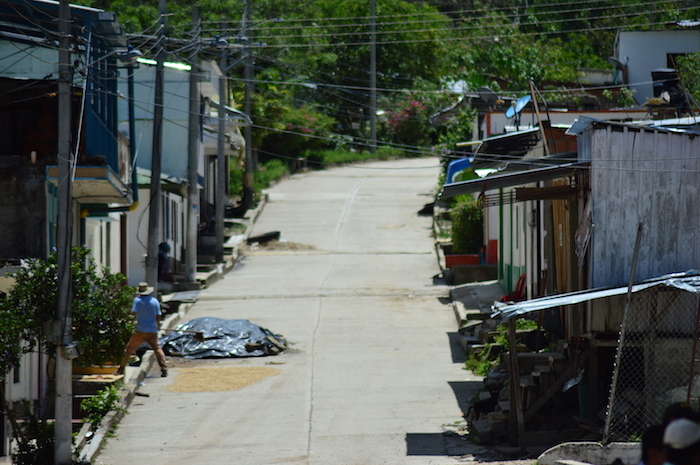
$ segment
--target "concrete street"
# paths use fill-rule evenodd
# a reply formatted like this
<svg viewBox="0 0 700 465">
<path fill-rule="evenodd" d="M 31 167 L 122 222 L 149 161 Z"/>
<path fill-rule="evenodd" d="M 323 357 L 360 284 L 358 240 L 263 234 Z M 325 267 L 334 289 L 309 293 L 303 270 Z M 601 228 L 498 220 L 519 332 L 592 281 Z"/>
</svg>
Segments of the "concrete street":
<svg viewBox="0 0 700 465">
<path fill-rule="evenodd" d="M 160 378 L 156 367 L 139 391 L 149 397 L 138 397 L 95 463 L 108 465 L 159 464 L 306 464 L 310 465 L 397 464 L 453 464 L 476 460 L 488 452 L 451 432 L 461 421 L 466 402 L 481 386 L 481 379 L 462 369 L 462 355 L 449 336 L 457 330 L 454 313 L 446 302 L 448 288 L 433 278 L 439 271 L 431 236 L 431 218 L 416 213 L 434 197 L 439 170 L 436 158 L 371 163 L 297 175 L 270 189 L 269 200 L 251 235 L 280 230 L 283 243 L 277 248 L 249 250 L 233 271 L 203 292 L 184 320 L 207 316 L 231 319 L 245 318 L 287 338 L 290 348 L 278 356 L 186 362 L 172 358 L 169 378 Z M 254 377 L 253 383 L 235 390 L 215 391 L 217 378 L 232 367 Z M 187 392 L 186 375 L 204 382 L 197 392 Z"/>
</svg>

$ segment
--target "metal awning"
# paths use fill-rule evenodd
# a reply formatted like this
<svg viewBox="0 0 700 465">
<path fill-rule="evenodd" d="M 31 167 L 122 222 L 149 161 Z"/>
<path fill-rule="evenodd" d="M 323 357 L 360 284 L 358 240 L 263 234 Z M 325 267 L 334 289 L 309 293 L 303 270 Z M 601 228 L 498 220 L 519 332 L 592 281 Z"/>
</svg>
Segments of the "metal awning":
<svg viewBox="0 0 700 465">
<path fill-rule="evenodd" d="M 506 320 L 517 316 L 536 311 L 562 306 L 576 304 L 602 298 L 626 294 L 629 286 L 616 287 L 592 289 L 538 298 L 509 305 L 496 302 L 492 308 L 493 312 L 490 317 Z M 691 270 L 686 272 L 670 274 L 644 281 L 631 287 L 631 292 L 635 293 L 652 287 L 661 285 L 695 293 L 700 293 L 700 270 Z"/>
<path fill-rule="evenodd" d="M 473 169 L 490 169 L 498 167 L 506 163 L 519 160 L 525 156 L 540 140 L 540 127 L 536 127 L 528 129 L 504 134 L 483 139 L 475 152 L 472 162 Z"/>
<path fill-rule="evenodd" d="M 225 106 L 227 114 L 227 120 L 240 122 L 241 121 L 244 123 L 240 125 L 252 125 L 253 122 L 250 116 L 241 111 L 229 106 Z M 213 107 L 218 110 L 220 104 L 217 100 L 210 98 L 209 100 Z M 218 120 L 218 117 L 205 117 L 214 121 Z"/>
<path fill-rule="evenodd" d="M 161 173 L 161 187 L 162 191 L 173 193 L 182 197 L 187 197 L 189 183 L 187 179 L 175 176 L 165 173 Z M 137 167 L 137 183 L 140 188 L 144 188 L 151 185 L 152 174 L 151 170 L 145 168 Z M 201 174 L 198 174 L 198 186 L 201 187 L 204 185 L 204 180 Z"/>
<path fill-rule="evenodd" d="M 75 200 L 92 204 L 122 204 L 129 205 L 133 203 L 133 193 L 131 187 L 124 182 L 109 166 L 78 166 L 75 170 L 74 175 L 72 191 Z M 47 166 L 47 178 L 49 182 L 58 185 L 58 166 Z"/>
<path fill-rule="evenodd" d="M 46 46 L 55 45 L 60 34 L 58 21 L 60 2 L 51 0 L 5 0 L 0 3 L 0 38 L 39 44 Z M 75 35 L 79 37 L 84 35 L 82 29 L 87 25 L 91 24 L 102 39 L 112 47 L 121 46 L 126 46 L 126 39 L 117 18 L 115 13 L 107 13 L 100 9 L 70 4 L 71 26 Z"/>
<path fill-rule="evenodd" d="M 541 181 L 545 181 L 570 176 L 574 174 L 578 170 L 586 169 L 590 165 L 586 162 L 576 162 L 521 171 L 498 175 L 488 176 L 483 178 L 448 184 L 444 184 L 442 192 L 438 195 L 440 199 L 453 197 L 460 195 L 526 184 Z"/>
</svg>

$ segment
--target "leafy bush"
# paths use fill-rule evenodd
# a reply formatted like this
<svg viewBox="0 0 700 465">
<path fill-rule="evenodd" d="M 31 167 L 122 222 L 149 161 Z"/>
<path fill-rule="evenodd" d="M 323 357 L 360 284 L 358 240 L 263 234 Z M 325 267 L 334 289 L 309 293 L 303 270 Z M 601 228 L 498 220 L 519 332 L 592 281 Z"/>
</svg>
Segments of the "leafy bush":
<svg viewBox="0 0 700 465">
<path fill-rule="evenodd" d="M 493 337 L 493 342 L 485 344 L 484 348 L 479 352 L 470 354 L 465 363 L 464 369 L 469 370 L 479 376 L 485 376 L 491 368 L 495 367 L 499 362 L 498 357 L 493 355 L 495 353 L 501 353 L 489 350 L 490 346 L 500 346 L 507 349 L 509 344 L 508 337 L 509 329 L 507 324 L 501 324 L 497 326 L 497 331 Z M 515 325 L 516 330 L 536 330 L 538 326 L 536 322 L 522 318 L 516 320 Z M 516 344 L 521 342 L 517 339 Z"/>
<path fill-rule="evenodd" d="M 296 107 L 282 102 L 277 105 L 272 125 L 277 131 L 269 131 L 264 137 L 260 146 L 261 155 L 270 153 L 286 157 L 295 158 L 300 156 L 304 152 L 322 149 L 327 143 L 327 138 L 336 122 L 333 118 L 322 113 L 311 105 Z"/>
<path fill-rule="evenodd" d="M 289 172 L 289 168 L 286 163 L 278 159 L 273 159 L 258 165 L 258 169 L 253 174 L 253 190 L 256 203 L 262 190 L 269 188 L 272 183 L 283 177 Z M 230 192 L 234 195 L 243 193 L 243 182 L 245 174 L 245 169 L 232 169 L 230 175 Z"/>
<path fill-rule="evenodd" d="M 87 414 L 86 418 L 90 423 L 93 429 L 97 429 L 105 416 L 112 411 L 123 411 L 125 410 L 117 406 L 119 399 L 119 393 L 115 385 L 110 385 L 99 391 L 93 396 L 82 401 L 80 407 Z"/>
<path fill-rule="evenodd" d="M 696 102 L 700 102 L 700 52 L 677 57 L 676 62 L 679 74 L 684 86 L 690 93 Z"/>
<path fill-rule="evenodd" d="M 358 152 L 350 150 L 323 150 L 311 152 L 305 154 L 311 168 L 322 168 L 326 165 L 335 165 L 367 160 L 386 160 L 392 158 L 398 158 L 406 156 L 403 151 L 389 148 L 378 148 L 376 154 L 372 154 L 368 151 Z"/>
<path fill-rule="evenodd" d="M 134 289 L 124 285 L 125 277 L 118 273 L 113 275 L 108 268 L 98 269 L 85 247 L 74 247 L 72 251 L 71 265 L 72 277 L 72 337 L 78 343 L 82 353 L 80 360 L 83 365 L 103 365 L 122 358 L 127 342 L 133 331 L 135 323 L 131 309 Z M 55 319 L 58 296 L 58 256 L 54 251 L 47 260 L 35 258 L 25 260 L 19 270 L 11 276 L 16 280 L 8 295 L 0 299 L 0 322 L 14 325 L 0 328 L 0 352 L 5 368 L 3 378 L 17 364 L 21 355 L 33 349 L 38 341 L 49 356 L 53 356 L 56 346 L 49 339 L 44 329 L 44 324 Z"/>
<path fill-rule="evenodd" d="M 427 106 L 418 95 L 410 95 L 405 97 L 403 101 L 397 102 L 396 107 L 387 111 L 387 129 L 391 136 L 393 142 L 421 147 L 430 146 L 433 141 L 432 136 L 434 129 L 428 123 L 430 119 L 430 112 Z"/>
<path fill-rule="evenodd" d="M 16 422 L 14 417 L 9 417 L 13 423 L 12 434 L 16 444 L 16 448 L 12 454 L 12 463 L 15 465 L 52 465 L 54 461 L 55 439 L 55 432 L 54 423 L 39 418 L 36 414 L 37 407 L 32 405 L 28 400 L 22 401 L 23 419 L 22 423 Z"/>
<path fill-rule="evenodd" d="M 474 254 L 478 253 L 483 244 L 484 239 L 483 230 L 483 210 L 472 197 L 467 199 L 461 200 L 451 209 L 450 214 L 452 222 L 452 252 L 458 254 Z"/>
</svg>

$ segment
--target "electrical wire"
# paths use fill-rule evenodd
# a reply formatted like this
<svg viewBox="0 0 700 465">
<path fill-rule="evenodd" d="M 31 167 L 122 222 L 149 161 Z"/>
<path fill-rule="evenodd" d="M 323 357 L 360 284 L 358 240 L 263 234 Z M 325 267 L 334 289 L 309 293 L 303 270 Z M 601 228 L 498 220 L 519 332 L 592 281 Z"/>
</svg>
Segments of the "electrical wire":
<svg viewBox="0 0 700 465">
<path fill-rule="evenodd" d="M 411 18 L 423 16 L 431 16 L 436 14 L 453 15 L 464 13 L 479 18 L 486 14 L 496 14 L 518 10 L 527 11 L 531 9 L 543 9 L 549 7 L 557 9 L 553 13 L 559 12 L 561 7 L 573 5 L 579 8 L 564 11 L 572 13 L 578 13 L 598 9 L 603 9 L 618 8 L 618 5 L 607 5 L 599 7 L 581 7 L 587 4 L 600 4 L 599 0 L 583 0 L 581 1 L 559 2 L 544 4 L 521 6 L 488 7 L 471 9 L 456 10 L 444 12 L 437 11 L 405 13 L 399 14 L 383 14 L 377 15 L 374 17 L 391 18 Z M 265 20 L 263 22 L 269 22 L 274 21 L 279 23 L 290 22 L 302 22 L 317 23 L 320 21 L 355 21 L 361 23 L 369 21 L 372 17 L 368 15 L 366 16 L 325 17 L 313 18 L 295 18 L 289 19 L 277 18 Z M 648 3 L 641 2 L 627 5 L 620 5 L 619 8 L 628 8 L 638 6 L 648 6 Z M 668 1 L 667 4 L 683 3 L 682 0 Z M 203 24 L 212 23 L 217 21 L 203 21 Z M 290 26 L 291 29 L 296 26 Z"/>
<path fill-rule="evenodd" d="M 484 17 L 478 13 L 494 13 L 519 10 L 522 7 L 504 7 L 478 10 L 461 10 L 446 12 L 435 11 L 423 13 L 417 12 L 395 15 L 388 15 L 382 14 L 374 16 L 377 26 L 426 24 L 433 22 L 452 22 L 456 19 L 463 19 L 453 17 L 457 14 L 465 13 L 475 19 L 480 19 Z M 307 29 L 332 28 L 351 28 L 366 27 L 372 17 L 368 16 L 360 17 L 322 18 L 295 18 L 278 22 L 295 23 L 288 26 L 274 26 L 276 32 L 283 31 L 287 29 L 295 31 Z M 623 10 L 628 11 L 632 8 L 642 6 L 648 7 L 648 3 L 643 2 L 623 5 L 609 5 L 589 8 L 559 9 L 537 13 L 528 13 L 529 8 L 541 8 L 541 5 L 533 5 L 523 9 L 523 13 L 514 13 L 510 15 L 506 15 L 506 19 L 511 18 L 518 18 L 526 14 L 530 16 L 541 14 L 564 14 L 587 13 L 598 11 Z M 627 16 L 646 15 L 648 11 L 619 15 L 608 15 L 597 17 L 613 20 Z M 427 20 L 414 20 L 413 18 L 424 16 L 436 16 L 440 14 L 444 17 Z M 468 29 L 475 30 L 493 27 L 501 27 L 502 25 L 491 26 L 487 25 L 475 25 Z M 564 23 L 572 21 L 572 19 L 560 19 L 546 22 L 550 23 Z M 579 2 L 552 4 L 552 6 L 573 5 L 580 5 Z M 531 23 L 518 23 L 513 25 L 521 26 L 536 25 L 540 23 L 535 22 Z M 410 20 L 384 21 L 383 19 L 407 18 Z M 333 24 L 334 21 L 354 21 L 347 24 Z M 698 9 L 698 7 L 679 8 L 675 11 Z M 574 18 L 575 21 L 586 21 L 592 18 Z M 299 23 L 312 22 L 311 26 L 300 26 Z M 268 37 L 256 34 L 257 38 Z M 671 3 L 683 3 L 679 0 Z M 212 29 L 204 29 L 206 33 Z M 594 0 L 589 3 L 599 3 Z M 268 30 L 260 28 L 259 30 Z"/>
<path fill-rule="evenodd" d="M 272 128 L 268 128 L 263 126 L 257 126 L 258 128 L 263 129 L 270 130 L 274 131 L 276 129 Z M 181 51 L 186 50 L 192 47 L 193 46 L 186 46 L 181 48 Z M 258 79 L 257 83 L 269 82 L 271 83 L 276 81 L 259 81 Z M 296 133 L 299 134 L 297 135 L 308 136 L 307 134 L 303 133 Z M 396 89 L 388 89 L 386 90 L 392 91 L 396 91 Z M 343 87 L 345 89 L 349 89 L 348 85 Z M 600 30 L 604 30 L 609 28 L 603 28 Z M 369 88 L 363 88 L 366 90 Z M 360 103 L 358 102 L 352 102 L 355 103 Z M 287 131 L 282 131 L 285 132 L 289 132 Z"/>
<path fill-rule="evenodd" d="M 551 166 L 552 164 L 536 159 L 528 159 L 513 155 L 489 153 L 479 153 L 479 159 L 484 161 L 505 162 L 510 161 L 535 167 Z M 380 142 L 379 148 L 393 148 L 423 156 L 436 156 L 435 147 L 423 147 Z M 336 134 L 329 136 L 319 136 L 296 131 L 284 130 L 272 127 L 254 124 L 254 128 L 272 132 L 283 133 L 333 142 L 345 136 Z M 439 154 L 443 158 L 464 158 L 463 154 L 456 150 L 444 150 Z M 635 168 L 616 168 L 612 166 L 608 169 L 617 169 L 632 172 L 638 171 L 675 172 L 674 170 L 665 170 L 661 168 L 642 170 Z M 351 141 L 357 145 L 364 145 L 369 147 L 372 142 L 368 139 L 356 138 Z M 290 158 L 283 155 L 256 149 L 258 152 L 284 159 Z M 166 118 L 165 121 L 189 131 L 188 126 Z M 139 106 L 139 109 L 149 114 L 153 113 L 150 106 Z M 614 160 L 599 160 L 597 161 L 624 162 L 626 159 L 616 159 Z M 692 158 L 678 157 L 673 160 L 693 160 Z M 533 148 L 543 147 L 543 142 L 541 141 Z M 695 172 L 694 170 L 676 171 L 679 172 Z M 575 161 L 572 157 L 571 161 Z"/>
<path fill-rule="evenodd" d="M 416 21 L 418 22 L 376 23 L 377 30 L 375 35 L 380 37 L 384 35 L 399 34 L 412 34 L 425 32 L 468 31 L 499 29 L 504 26 L 496 24 L 492 25 L 482 24 L 466 28 L 456 27 L 458 28 L 442 29 L 431 28 L 425 29 L 412 29 L 382 30 L 381 28 L 390 25 L 398 25 L 405 26 L 419 24 L 424 22 Z M 634 12 L 616 15 L 611 15 L 591 16 L 583 18 L 552 19 L 544 21 L 537 21 L 513 24 L 508 24 L 507 26 L 520 28 L 535 27 L 541 27 L 553 24 L 563 24 L 575 22 L 588 22 L 602 19 L 611 20 L 617 20 L 637 16 L 641 14 Z M 316 38 L 333 38 L 347 36 L 354 36 L 367 33 L 364 29 L 369 25 L 365 24 L 351 24 L 340 26 L 334 25 L 329 28 L 346 27 L 362 28 L 362 31 L 342 32 L 327 32 L 315 34 L 268 35 L 256 36 L 257 39 L 262 41 L 280 38 L 286 39 L 295 38 L 313 39 Z M 432 22 L 450 22 L 449 18 L 434 19 Z M 313 29 L 328 28 L 327 26 L 318 26 Z M 697 9 L 697 7 L 688 7 L 687 10 Z M 558 15 L 567 12 L 557 12 Z M 566 33 L 566 31 L 557 31 L 560 33 Z M 274 32 L 278 32 L 275 28 Z M 295 28 L 295 32 L 299 30 Z"/>
</svg>

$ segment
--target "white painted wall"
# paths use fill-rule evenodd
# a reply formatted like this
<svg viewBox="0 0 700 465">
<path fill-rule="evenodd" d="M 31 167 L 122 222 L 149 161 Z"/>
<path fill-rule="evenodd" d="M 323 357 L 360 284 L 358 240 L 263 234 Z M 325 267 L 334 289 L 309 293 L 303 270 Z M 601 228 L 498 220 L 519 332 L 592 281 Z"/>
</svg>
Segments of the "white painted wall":
<svg viewBox="0 0 700 465">
<path fill-rule="evenodd" d="M 148 188 L 141 188 L 139 192 L 139 205 L 137 209 L 129 213 L 127 221 L 127 245 L 129 269 L 127 276 L 129 285 L 133 287 L 146 280 L 146 274 L 145 257 L 147 253 L 149 213 L 149 198 L 150 192 Z M 170 254 L 171 262 L 183 260 L 182 251 L 186 243 L 185 233 L 186 227 L 187 198 L 163 190 L 161 201 L 161 219 L 160 230 L 161 236 L 157 242 L 167 242 L 171 248 Z M 169 216 L 164 207 L 165 203 L 169 204 Z M 164 221 L 167 216 L 168 222 Z"/>
<path fill-rule="evenodd" d="M 46 364 L 45 357 L 36 352 L 25 355 L 21 360 L 19 369 L 16 371 L 11 371 L 5 383 L 6 394 L 8 402 L 13 403 L 24 399 L 31 400 L 40 399 L 46 378 Z M 9 455 L 12 437 L 9 421 L 5 418 L 4 433 L 4 437 L 0 438 L 3 443 L 2 449 Z"/>
<path fill-rule="evenodd" d="M 188 154 L 189 98 L 189 71 L 165 68 L 164 77 L 164 90 L 162 170 L 163 174 L 187 180 Z M 134 72 L 135 135 L 133 138 L 138 155 L 136 166 L 151 170 L 151 157 L 153 134 L 153 109 L 155 97 L 155 67 L 145 64 L 141 64 Z M 120 99 L 118 115 L 121 123 L 128 123 L 128 99 Z M 127 70 L 120 70 L 119 92 L 128 97 Z"/>
<path fill-rule="evenodd" d="M 25 44 L 3 40 L 0 40 L 0 57 L 10 57 L 3 60 L 3 68 L 2 73 L 3 77 L 41 80 L 50 74 L 56 75 L 58 56 L 57 50 L 46 47 L 33 47 Z M 25 52 L 18 53 L 18 50 L 22 50 L 28 47 L 30 48 Z"/>
<path fill-rule="evenodd" d="M 628 80 L 629 88 L 635 91 L 635 99 L 642 105 L 649 98 L 653 97 L 653 92 L 651 70 L 668 67 L 667 54 L 681 54 L 694 53 L 700 51 L 700 30 L 668 30 L 666 31 L 620 31 L 617 36 L 615 45 L 614 56 L 624 64 L 627 60 Z"/>
<path fill-rule="evenodd" d="M 649 116 L 647 110 L 630 109 L 603 111 L 568 111 L 552 109 L 545 113 L 541 107 L 541 115 L 543 119 L 549 119 L 553 125 L 571 125 L 575 120 L 581 116 L 606 121 L 610 120 L 621 121 L 643 120 Z M 488 136 L 500 134 L 511 131 L 516 130 L 513 118 L 508 119 L 503 111 L 494 111 L 487 114 L 482 127 L 482 132 Z M 530 111 L 522 111 L 521 116 L 519 129 L 525 129 L 536 126 L 537 121 L 536 116 Z"/>
<path fill-rule="evenodd" d="M 85 219 L 85 245 L 91 250 L 91 254 L 98 268 L 105 267 L 109 267 L 113 273 L 118 272 L 126 274 L 126 270 L 121 270 L 121 228 L 120 223 L 123 213 L 111 213 L 105 217 L 89 217 Z"/>
</svg>

